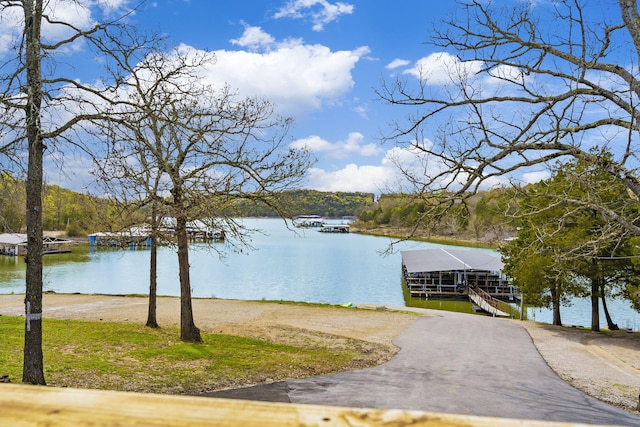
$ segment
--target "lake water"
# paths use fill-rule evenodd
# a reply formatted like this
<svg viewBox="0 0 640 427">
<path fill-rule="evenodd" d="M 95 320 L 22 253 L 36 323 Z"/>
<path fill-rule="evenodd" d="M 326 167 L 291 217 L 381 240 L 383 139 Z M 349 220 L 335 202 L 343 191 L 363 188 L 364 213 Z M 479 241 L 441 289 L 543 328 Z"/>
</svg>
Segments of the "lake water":
<svg viewBox="0 0 640 427">
<path fill-rule="evenodd" d="M 244 219 L 246 227 L 261 229 L 265 234 L 253 234 L 252 245 L 256 250 L 246 250 L 241 253 L 227 252 L 223 259 L 205 245 L 192 245 L 190 252 L 192 296 L 252 300 L 287 300 L 334 304 L 344 303 L 413 306 L 469 312 L 473 312 L 470 303 L 461 301 L 428 301 L 409 298 L 401 285 L 401 258 L 398 250 L 424 249 L 441 246 L 422 242 L 404 242 L 398 245 L 395 253 L 386 256 L 380 255 L 392 241 L 388 238 L 354 234 L 321 233 L 314 229 L 296 229 L 297 234 L 285 227 L 281 219 Z M 149 251 L 142 249 L 133 250 L 95 249 L 83 245 L 76 248 L 72 254 L 48 255 L 44 258 L 44 290 L 62 293 L 148 294 L 148 275 Z M 179 296 L 179 289 L 176 253 L 172 248 L 159 249 L 158 295 Z M 25 268 L 23 258 L 1 256 L 0 261 L 0 293 L 24 293 Z M 640 330 L 640 314 L 631 309 L 628 302 L 611 300 L 608 306 L 619 326 Z M 562 315 L 565 324 L 587 326 L 591 323 L 589 300 L 576 300 L 572 307 L 563 308 Z M 550 310 L 528 309 L 528 317 L 545 322 L 551 322 Z M 215 247 L 224 251 L 226 247 L 221 243 Z"/>
</svg>

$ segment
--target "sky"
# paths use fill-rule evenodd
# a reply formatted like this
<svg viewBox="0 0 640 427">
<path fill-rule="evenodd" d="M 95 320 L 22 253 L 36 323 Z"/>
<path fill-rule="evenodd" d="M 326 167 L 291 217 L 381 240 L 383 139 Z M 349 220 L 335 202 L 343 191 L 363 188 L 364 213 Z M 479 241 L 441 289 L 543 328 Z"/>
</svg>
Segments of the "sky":
<svg viewBox="0 0 640 427">
<path fill-rule="evenodd" d="M 381 88 L 381 82 L 410 71 L 419 60 L 432 52 L 426 44 L 432 27 L 455 5 L 453 1 L 404 0 L 398 3 L 381 0 L 245 0 L 223 1 L 199 0 L 160 0 L 146 2 L 127 18 L 140 29 L 159 32 L 168 36 L 171 43 L 214 52 L 217 59 L 209 77 L 213 83 L 228 83 L 245 96 L 260 95 L 274 103 L 279 113 L 293 118 L 294 124 L 288 135 L 292 147 L 308 147 L 316 161 L 309 171 L 303 187 L 324 191 L 359 191 L 380 193 L 394 184 L 398 173 L 389 160 L 396 148 L 380 141 L 394 115 L 405 115 L 379 100 L 374 90 Z M 91 179 L 88 170 L 92 162 L 77 153 L 64 159 L 63 170 L 52 166 L 46 170 L 46 181 L 81 192 Z M 101 13 L 114 16 L 137 2 L 130 0 L 94 1 L 104 9 L 72 7 L 68 1 L 52 0 L 56 15 L 71 20 L 81 28 Z M 78 61 L 75 69 L 78 79 L 91 80 L 91 58 L 86 61 Z M 0 55 L 7 52 L 10 27 L 0 24 Z"/>
<path fill-rule="evenodd" d="M 307 146 L 317 161 L 309 171 L 304 187 L 324 191 L 361 191 L 378 193 L 395 184 L 397 172 L 389 159 L 395 148 L 380 141 L 394 114 L 406 114 L 390 108 L 379 100 L 375 92 L 381 85 L 381 81 L 407 71 L 431 51 L 426 45 L 431 29 L 454 5 L 453 1 L 405 0 L 391 3 L 383 0 L 334 1 L 330 0 L 238 0 L 234 1 L 164 0 L 151 3 L 134 18 L 147 26 L 167 33 L 172 39 L 198 49 L 207 49 L 216 53 L 215 80 L 224 81 L 248 95 L 254 92 L 272 101 L 281 113 L 294 118 L 294 125 L 289 135 L 293 147 Z"/>
<path fill-rule="evenodd" d="M 376 94 L 384 82 L 393 82 L 396 78 L 416 80 L 416 66 L 432 63 L 432 81 L 447 77 L 434 59 L 440 53 L 436 47 L 427 43 L 433 31 L 456 7 L 454 0 L 340 0 L 235 0 L 231 1 L 193 0 L 159 0 L 146 2 L 126 19 L 141 29 L 156 31 L 167 35 L 172 44 L 215 53 L 217 63 L 208 70 L 207 78 L 214 84 L 227 83 L 245 96 L 261 96 L 274 103 L 278 112 L 295 120 L 288 136 L 292 147 L 308 147 L 316 160 L 309 172 L 303 188 L 325 191 L 358 191 L 380 193 L 396 188 L 399 174 L 391 159 L 412 155 L 390 142 L 382 143 L 381 136 L 390 134 L 390 122 L 403 119 L 411 111 L 385 104 Z M 62 0 L 51 0 L 59 17 L 71 17 L 81 27 L 100 13 L 114 16 L 138 1 L 132 0 L 80 0 L 81 4 L 94 5 L 83 9 Z M 89 179 L 87 158 L 79 156 L 66 158 L 64 174 L 52 168 L 47 171 L 46 181 L 80 191 Z M 90 59 L 76 67 L 79 79 L 90 79 L 92 63 Z M 0 25 L 0 57 L 6 47 L 10 27 Z M 544 173 L 534 174 L 536 180 L 545 177 Z"/>
</svg>

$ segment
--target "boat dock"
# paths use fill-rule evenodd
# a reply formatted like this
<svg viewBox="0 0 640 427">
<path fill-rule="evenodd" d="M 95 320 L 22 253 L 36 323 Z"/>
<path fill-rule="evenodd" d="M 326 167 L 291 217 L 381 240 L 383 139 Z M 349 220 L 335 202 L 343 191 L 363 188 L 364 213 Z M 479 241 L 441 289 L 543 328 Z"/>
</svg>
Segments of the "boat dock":
<svg viewBox="0 0 640 427">
<path fill-rule="evenodd" d="M 312 228 L 321 227 L 324 223 L 324 218 L 319 215 L 298 215 L 293 218 L 293 222 L 292 222 L 295 227 L 306 228 Z"/>
<path fill-rule="evenodd" d="M 128 247 L 147 247 L 151 245 L 151 238 L 152 230 L 150 225 L 146 224 L 132 227 L 126 230 L 111 232 L 97 232 L 89 235 L 89 242 L 91 246 Z M 187 225 L 187 233 L 188 239 L 192 242 L 219 242 L 224 241 L 225 237 L 224 230 L 220 229 L 215 229 L 200 221 L 190 221 Z M 164 222 L 162 226 L 158 231 L 162 240 L 171 240 L 175 234 L 175 223 L 170 219 Z"/>
<path fill-rule="evenodd" d="M 425 298 L 467 298 L 471 301 L 480 309 L 496 316 L 505 316 L 510 317 L 511 308 L 507 301 L 515 301 L 520 298 L 519 290 L 511 284 L 502 272 L 503 265 L 500 257 L 485 251 L 448 249 L 437 248 L 425 250 L 401 251 L 402 259 L 403 280 L 412 297 Z"/>
<path fill-rule="evenodd" d="M 349 233 L 350 229 L 349 225 L 345 224 L 325 224 L 320 227 L 319 232 L 328 233 Z"/>
<path fill-rule="evenodd" d="M 19 256 L 24 256 L 27 252 L 27 235 L 20 233 L 2 233 L 0 236 L 0 255 Z M 74 241 L 57 237 L 45 236 L 43 238 L 43 255 L 52 254 L 68 253 L 72 251 L 71 247 L 75 243 Z"/>
<path fill-rule="evenodd" d="M 150 230 L 142 227 L 133 227 L 130 229 L 125 231 L 113 232 L 97 232 L 89 235 L 89 245 L 94 246 L 121 247 L 127 247 L 150 246 L 151 243 Z"/>
</svg>

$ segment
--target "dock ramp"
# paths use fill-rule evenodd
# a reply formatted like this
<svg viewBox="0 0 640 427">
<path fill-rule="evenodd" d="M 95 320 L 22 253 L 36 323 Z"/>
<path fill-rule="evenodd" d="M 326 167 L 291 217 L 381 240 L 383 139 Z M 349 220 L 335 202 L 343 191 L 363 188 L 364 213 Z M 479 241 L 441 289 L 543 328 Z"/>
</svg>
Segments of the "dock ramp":
<svg viewBox="0 0 640 427">
<path fill-rule="evenodd" d="M 474 303 L 483 310 L 497 317 L 511 317 L 511 314 L 501 310 L 498 307 L 502 302 L 494 298 L 487 293 L 479 289 L 476 291 L 472 289 L 469 289 L 468 295 L 472 302 Z"/>
</svg>

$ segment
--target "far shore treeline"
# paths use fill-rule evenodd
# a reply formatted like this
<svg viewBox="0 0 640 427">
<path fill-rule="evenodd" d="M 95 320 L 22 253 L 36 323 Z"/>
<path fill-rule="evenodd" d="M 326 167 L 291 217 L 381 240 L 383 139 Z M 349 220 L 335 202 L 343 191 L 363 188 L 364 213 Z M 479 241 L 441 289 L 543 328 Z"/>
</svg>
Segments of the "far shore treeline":
<svg viewBox="0 0 640 427">
<path fill-rule="evenodd" d="M 442 217 L 425 219 L 426 202 L 407 194 L 384 194 L 377 196 L 372 193 L 360 192 L 324 192 L 313 190 L 288 190 L 277 195 L 283 201 L 288 216 L 317 214 L 327 219 L 340 219 L 349 217 L 357 220 L 353 229 L 381 234 L 405 235 L 418 224 L 421 225 L 413 232 L 416 237 L 427 238 L 448 238 L 471 242 L 494 244 L 513 235 L 515 227 L 509 217 L 509 200 L 514 196 L 507 188 L 477 193 L 465 203 L 451 208 Z M 107 198 L 75 192 L 56 185 L 43 186 L 43 225 L 45 230 L 60 231 L 70 237 L 80 237 L 98 231 L 114 231 L 121 230 L 146 221 L 146 210 L 144 206 L 125 206 Z M 25 186 L 23 181 L 6 173 L 0 176 L 0 233 L 25 232 Z M 278 217 L 277 213 L 269 206 L 246 199 L 240 199 L 234 204 L 233 211 L 227 214 L 239 217 Z"/>
</svg>

